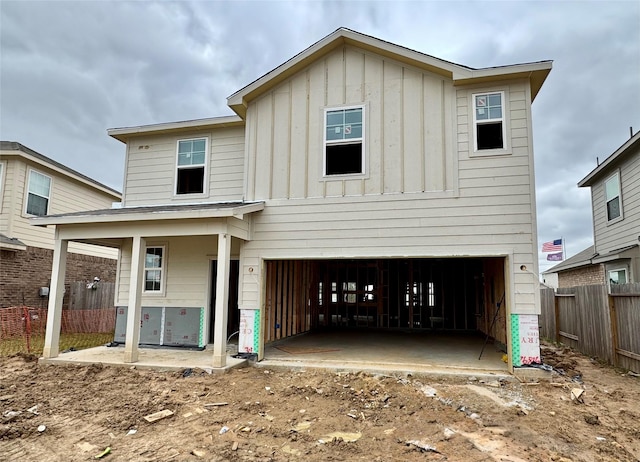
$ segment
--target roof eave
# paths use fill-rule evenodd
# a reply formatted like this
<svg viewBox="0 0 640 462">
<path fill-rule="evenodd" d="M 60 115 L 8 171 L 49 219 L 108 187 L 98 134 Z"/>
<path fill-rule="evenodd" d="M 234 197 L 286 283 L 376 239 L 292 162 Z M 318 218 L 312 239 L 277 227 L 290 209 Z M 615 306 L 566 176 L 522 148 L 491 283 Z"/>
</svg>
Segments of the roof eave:
<svg viewBox="0 0 640 462">
<path fill-rule="evenodd" d="M 552 61 L 540 61 L 542 62 L 518 64 L 508 66 L 487 68 L 468 71 L 462 73 L 454 74 L 453 78 L 455 86 L 468 85 L 503 80 L 527 79 L 530 81 L 531 93 L 531 102 L 535 99 L 550 72 L 552 68 Z"/>
<path fill-rule="evenodd" d="M 257 97 L 306 67 L 323 56 L 342 45 L 353 45 L 371 52 L 419 67 L 449 78 L 456 72 L 462 73 L 469 68 L 452 63 L 372 37 L 342 28 L 335 31 L 309 47 L 274 69 L 238 91 L 227 98 L 228 105 L 241 117 L 245 117 L 248 103 Z"/>
<path fill-rule="evenodd" d="M 118 201 L 122 199 L 122 194 L 118 191 L 70 168 L 19 143 L 15 143 L 20 149 L 3 149 L 3 157 L 14 156 L 51 170 L 83 184 L 93 189 L 98 190 L 110 196 L 114 199 Z"/>
<path fill-rule="evenodd" d="M 132 127 L 112 128 L 107 130 L 107 134 L 113 138 L 125 143 L 131 138 L 137 136 L 173 133 L 177 133 L 210 128 L 224 128 L 244 125 L 244 120 L 235 115 L 220 117 L 163 123 Z"/>
<path fill-rule="evenodd" d="M 592 186 L 599 178 L 603 173 L 606 170 L 620 158 L 635 147 L 640 147 L 640 131 L 639 131 L 630 138 L 613 153 L 609 156 L 586 176 L 577 183 L 578 187 Z"/>
<path fill-rule="evenodd" d="M 180 220 L 210 218 L 224 218 L 235 217 L 243 220 L 244 215 L 263 210 L 264 208 L 264 202 L 260 202 L 219 209 L 202 209 L 182 211 L 153 211 L 137 212 L 133 211 L 129 214 L 122 214 L 114 215 L 106 213 L 103 215 L 95 215 L 87 213 L 86 215 L 76 214 L 69 216 L 50 216 L 34 217 L 29 219 L 30 224 L 34 226 L 62 225 L 81 224 L 113 223 L 120 222 L 150 221 L 163 220 Z"/>
</svg>

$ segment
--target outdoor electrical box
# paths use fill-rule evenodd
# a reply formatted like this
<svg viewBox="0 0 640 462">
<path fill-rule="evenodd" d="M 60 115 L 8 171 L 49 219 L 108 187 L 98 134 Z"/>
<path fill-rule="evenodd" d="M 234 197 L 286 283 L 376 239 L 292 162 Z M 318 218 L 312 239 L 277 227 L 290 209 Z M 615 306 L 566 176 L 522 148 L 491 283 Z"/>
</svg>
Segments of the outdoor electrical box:
<svg viewBox="0 0 640 462">
<path fill-rule="evenodd" d="M 48 297 L 49 295 L 49 287 L 40 287 L 39 292 L 39 296 L 42 297 Z"/>
</svg>

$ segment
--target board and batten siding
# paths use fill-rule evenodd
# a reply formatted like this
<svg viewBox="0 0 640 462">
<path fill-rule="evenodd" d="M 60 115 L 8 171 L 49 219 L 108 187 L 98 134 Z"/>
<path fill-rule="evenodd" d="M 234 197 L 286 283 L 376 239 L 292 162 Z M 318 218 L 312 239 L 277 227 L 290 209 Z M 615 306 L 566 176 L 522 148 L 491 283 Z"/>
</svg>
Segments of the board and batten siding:
<svg viewBox="0 0 640 462">
<path fill-rule="evenodd" d="M 633 155 L 627 156 L 617 169 L 612 169 L 596 184 L 591 187 L 593 209 L 594 227 L 596 250 L 599 254 L 604 255 L 610 251 L 620 249 L 638 243 L 638 236 L 640 236 L 640 151 Z M 604 182 L 617 170 L 619 170 L 621 186 L 623 219 L 608 225 L 604 190 Z"/>
<path fill-rule="evenodd" d="M 106 209 L 110 208 L 115 198 L 62 175 L 41 165 L 28 163 L 21 160 L 10 159 L 8 163 L 4 195 L 9 197 L 9 201 L 3 201 L 2 216 L 9 220 L 7 234 L 17 238 L 28 246 L 50 249 L 54 248 L 55 227 L 51 226 L 43 227 L 30 225 L 29 219 L 33 216 L 26 214 L 26 203 L 28 196 L 29 171 L 34 170 L 51 178 L 51 186 L 48 215 L 67 213 L 86 210 Z M 68 248 L 69 252 L 114 259 L 118 259 L 118 250 L 111 248 L 70 242 Z"/>
<path fill-rule="evenodd" d="M 217 202 L 242 200 L 243 194 L 244 167 L 244 127 L 228 127 L 202 131 L 196 131 L 177 135 L 171 134 L 138 137 L 128 141 L 124 195 L 123 204 L 128 207 L 203 202 Z M 178 140 L 197 138 L 204 138 L 208 139 L 207 166 L 207 185 L 205 194 L 183 195 L 175 195 L 175 183 L 177 148 Z"/>
<path fill-rule="evenodd" d="M 456 172 L 452 132 L 454 125 L 455 98 L 451 81 L 440 76 L 416 69 L 351 46 L 344 46 L 332 52 L 251 103 L 247 109 L 247 200 L 292 199 L 327 197 L 356 196 L 395 193 L 429 192 L 440 194 L 454 189 Z M 366 175 L 361 176 L 323 178 L 323 154 L 324 108 L 364 105 Z"/>
<path fill-rule="evenodd" d="M 455 88 L 451 81 L 345 45 L 250 104 L 247 110 L 247 198 L 266 201 L 265 209 L 253 217 L 252 239 L 243 245 L 241 268 L 241 306 L 249 308 L 259 303 L 261 260 L 268 259 L 460 257 L 471 256 L 507 256 L 512 270 L 508 277 L 514 298 L 511 313 L 538 314 L 535 202 L 529 89 L 526 81 L 499 82 L 484 87 Z M 338 179 L 322 178 L 324 107 L 365 104 L 367 174 L 364 178 Z M 492 91 L 504 91 L 508 143 L 504 155 L 478 156 L 473 153 L 471 94 Z M 529 271 L 519 270 L 524 264 Z"/>
</svg>

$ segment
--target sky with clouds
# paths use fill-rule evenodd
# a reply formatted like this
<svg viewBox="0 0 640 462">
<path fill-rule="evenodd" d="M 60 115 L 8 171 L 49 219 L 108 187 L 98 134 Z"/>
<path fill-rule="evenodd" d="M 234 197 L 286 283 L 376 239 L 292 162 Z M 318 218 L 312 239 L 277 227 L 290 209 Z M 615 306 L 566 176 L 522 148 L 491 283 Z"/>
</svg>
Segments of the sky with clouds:
<svg viewBox="0 0 640 462">
<path fill-rule="evenodd" d="M 462 65 L 478 68 L 553 59 L 554 67 L 533 105 L 539 243 L 565 237 L 567 257 L 577 253 L 593 243 L 589 190 L 577 188 L 576 183 L 621 145 L 630 136 L 629 127 L 640 130 L 640 1 L 513 1 L 489 2 L 429 1 L 425 2 L 303 1 L 199 1 L 191 2 L 103 1 L 0 1 L 0 139 L 18 142 L 114 188 L 122 189 L 125 146 L 105 134 L 108 128 L 231 115 L 225 101 L 228 96 L 338 28 L 345 27 Z M 540 253 L 540 272 L 551 267 Z"/>
</svg>

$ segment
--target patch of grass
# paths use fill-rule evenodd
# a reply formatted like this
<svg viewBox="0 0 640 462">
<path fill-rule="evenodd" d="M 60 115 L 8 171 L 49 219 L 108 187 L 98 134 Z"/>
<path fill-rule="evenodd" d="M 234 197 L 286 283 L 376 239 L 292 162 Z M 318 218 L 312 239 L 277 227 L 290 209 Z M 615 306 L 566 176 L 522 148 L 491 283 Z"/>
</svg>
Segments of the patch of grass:
<svg viewBox="0 0 640 462">
<path fill-rule="evenodd" d="M 61 333 L 59 346 L 60 352 L 72 348 L 79 350 L 103 345 L 112 341 L 114 337 L 114 333 Z M 18 337 L 0 340 L 0 356 L 8 356 L 20 353 L 30 353 L 34 355 L 41 356 L 44 348 L 44 335 L 32 336 L 30 340 L 30 351 L 28 351 L 25 337 Z"/>
</svg>

